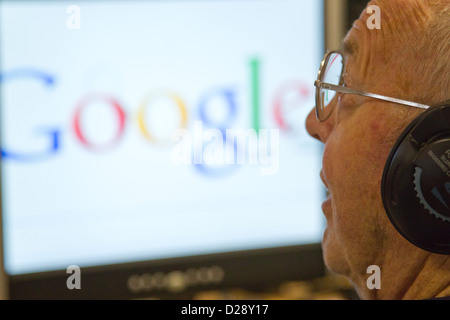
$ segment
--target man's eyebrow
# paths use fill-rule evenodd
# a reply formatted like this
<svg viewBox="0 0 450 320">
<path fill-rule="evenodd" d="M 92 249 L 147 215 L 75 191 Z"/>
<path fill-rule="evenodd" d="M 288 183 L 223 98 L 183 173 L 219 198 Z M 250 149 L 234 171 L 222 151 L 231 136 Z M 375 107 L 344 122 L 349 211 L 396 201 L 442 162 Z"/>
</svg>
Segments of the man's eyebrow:
<svg viewBox="0 0 450 320">
<path fill-rule="evenodd" d="M 355 55 L 357 51 L 357 46 L 355 42 L 351 40 L 347 39 L 341 43 L 341 50 L 344 55 Z"/>
</svg>

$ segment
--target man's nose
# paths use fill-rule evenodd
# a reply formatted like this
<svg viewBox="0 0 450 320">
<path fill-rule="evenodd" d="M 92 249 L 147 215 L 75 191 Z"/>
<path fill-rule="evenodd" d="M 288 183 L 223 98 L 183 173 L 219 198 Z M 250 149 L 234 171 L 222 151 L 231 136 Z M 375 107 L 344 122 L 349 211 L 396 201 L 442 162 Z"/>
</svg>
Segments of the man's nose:
<svg viewBox="0 0 450 320">
<path fill-rule="evenodd" d="M 305 122 L 305 126 L 307 131 L 309 135 L 318 140 L 325 143 L 329 135 L 333 128 L 334 118 L 332 114 L 330 118 L 323 122 L 319 121 L 316 116 L 315 108 L 313 108 L 308 115 Z"/>
</svg>

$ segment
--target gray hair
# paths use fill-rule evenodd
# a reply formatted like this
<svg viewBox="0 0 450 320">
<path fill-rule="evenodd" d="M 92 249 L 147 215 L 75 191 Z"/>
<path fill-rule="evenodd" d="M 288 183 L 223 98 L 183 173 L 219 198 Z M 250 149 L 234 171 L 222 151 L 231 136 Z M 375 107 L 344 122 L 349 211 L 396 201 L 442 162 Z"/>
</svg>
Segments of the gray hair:
<svg viewBox="0 0 450 320">
<path fill-rule="evenodd" d="M 397 64 L 401 65 L 402 74 L 398 79 L 400 88 L 402 88 L 408 99 L 425 104 L 433 105 L 450 99 L 450 0 L 381 0 L 391 11 L 397 17 L 389 17 L 396 20 L 397 24 L 388 25 L 389 32 L 396 35 L 398 41 L 389 53 Z M 390 145 L 395 141 L 405 126 L 421 113 L 423 109 L 409 108 L 398 108 L 403 120 L 402 124 L 394 128 L 389 128 L 389 133 L 385 136 L 383 143 Z M 410 6 L 403 12 L 399 12 L 405 5 Z M 402 29 L 395 29 L 399 21 Z"/>
<path fill-rule="evenodd" d="M 411 54 L 417 58 L 414 72 L 416 79 L 413 80 L 421 83 L 420 90 L 416 93 L 418 99 L 425 103 L 432 104 L 436 104 L 445 100 L 450 99 L 450 0 L 422 0 L 429 11 L 429 16 L 424 26 L 423 34 L 414 35 L 410 43 Z"/>
</svg>

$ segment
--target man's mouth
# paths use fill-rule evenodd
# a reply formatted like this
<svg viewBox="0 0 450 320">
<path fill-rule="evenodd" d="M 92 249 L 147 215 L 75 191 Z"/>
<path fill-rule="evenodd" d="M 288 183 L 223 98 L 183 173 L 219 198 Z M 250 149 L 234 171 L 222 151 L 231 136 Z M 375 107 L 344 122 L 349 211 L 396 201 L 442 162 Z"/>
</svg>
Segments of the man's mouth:
<svg viewBox="0 0 450 320">
<path fill-rule="evenodd" d="M 320 171 L 320 177 L 322 182 L 326 188 L 328 193 L 329 193 L 329 189 L 327 183 L 325 181 L 324 174 L 323 176 L 323 171 Z"/>
<path fill-rule="evenodd" d="M 320 172 L 320 177 L 323 183 L 327 190 L 327 197 L 322 204 L 322 210 L 325 214 L 325 208 L 331 206 L 332 197 L 327 184 L 324 177 L 323 171 Z"/>
</svg>

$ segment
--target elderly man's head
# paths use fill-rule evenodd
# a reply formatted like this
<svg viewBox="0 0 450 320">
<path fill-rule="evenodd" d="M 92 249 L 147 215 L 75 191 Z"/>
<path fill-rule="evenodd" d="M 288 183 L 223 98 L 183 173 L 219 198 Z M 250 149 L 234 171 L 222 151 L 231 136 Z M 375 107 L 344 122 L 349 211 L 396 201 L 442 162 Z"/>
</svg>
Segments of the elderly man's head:
<svg viewBox="0 0 450 320">
<path fill-rule="evenodd" d="M 358 76 L 367 79 L 367 85 L 376 86 L 370 80 L 379 82 L 375 78 L 387 79 L 380 86 L 385 85 L 390 80 L 397 84 L 391 88 L 384 88 L 385 94 L 396 94 L 414 101 L 434 104 L 449 98 L 447 94 L 450 87 L 450 44 L 449 35 L 450 9 L 448 0 L 376 0 L 370 2 L 367 6 L 376 5 L 381 9 L 382 29 L 369 29 L 366 24 L 371 14 L 364 11 L 345 39 L 350 44 L 349 48 L 355 50 L 355 59 L 351 60 L 359 65 Z"/>
<path fill-rule="evenodd" d="M 416 261 L 437 274 L 435 263 L 444 266 L 446 281 L 450 281 L 450 260 L 445 256 L 434 257 L 431 262 L 427 260 L 430 254 L 415 247 L 401 236 L 390 223 L 383 206 L 380 189 L 382 175 L 386 160 L 398 136 L 411 120 L 424 110 L 351 94 L 339 94 L 329 103 L 334 104 L 332 116 L 324 122 L 319 122 L 312 111 L 306 120 L 307 131 L 325 144 L 321 176 L 332 197 L 321 206 L 328 222 L 323 241 L 325 261 L 330 269 L 349 276 L 363 298 L 378 296 L 395 299 L 414 295 L 407 287 L 419 271 L 416 263 L 400 265 L 399 261 Z M 343 75 L 344 85 L 355 90 L 369 92 L 430 105 L 450 98 L 450 0 L 373 0 L 368 5 L 377 5 L 381 11 L 381 29 L 368 29 L 367 24 L 370 14 L 364 11 L 345 38 L 342 50 L 346 63 Z M 374 264 L 380 266 L 385 280 L 383 290 L 371 291 L 366 288 L 367 267 Z M 441 292 L 429 292 L 422 288 L 424 297 L 438 296 Z M 388 291 L 388 282 L 397 288 Z M 445 282 L 444 290 L 448 290 L 449 282 Z M 419 277 L 416 281 L 431 281 Z"/>
</svg>

